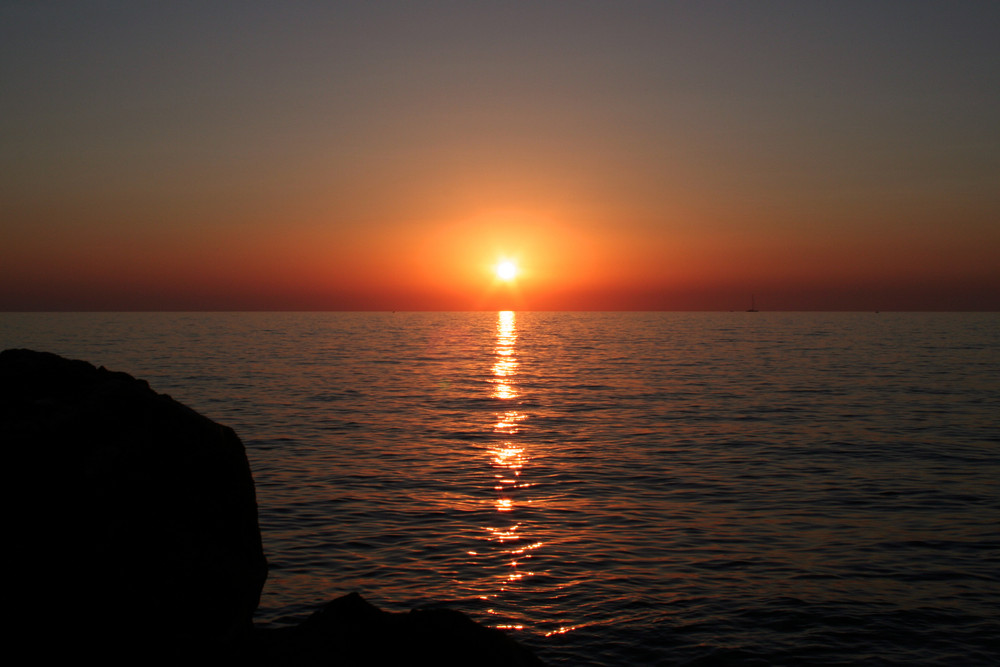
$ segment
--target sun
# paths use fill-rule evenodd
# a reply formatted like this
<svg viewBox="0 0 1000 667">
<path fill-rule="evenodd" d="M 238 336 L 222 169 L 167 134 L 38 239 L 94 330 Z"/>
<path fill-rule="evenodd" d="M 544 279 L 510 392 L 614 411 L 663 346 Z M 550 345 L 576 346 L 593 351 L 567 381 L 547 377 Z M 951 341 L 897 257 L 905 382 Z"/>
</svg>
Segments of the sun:
<svg viewBox="0 0 1000 667">
<path fill-rule="evenodd" d="M 496 267 L 496 274 L 498 278 L 505 281 L 509 281 L 516 277 L 518 270 L 517 265 L 511 261 L 506 260 L 499 263 Z"/>
</svg>

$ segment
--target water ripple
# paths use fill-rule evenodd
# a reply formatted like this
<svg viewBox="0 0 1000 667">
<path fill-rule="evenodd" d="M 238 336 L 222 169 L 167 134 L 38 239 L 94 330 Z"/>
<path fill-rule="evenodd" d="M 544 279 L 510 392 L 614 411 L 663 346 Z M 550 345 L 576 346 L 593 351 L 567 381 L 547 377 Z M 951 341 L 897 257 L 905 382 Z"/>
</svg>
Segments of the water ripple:
<svg viewBox="0 0 1000 667">
<path fill-rule="evenodd" d="M 127 371 L 241 433 L 254 469 L 262 529 L 271 569 L 258 617 L 261 623 L 288 625 L 332 597 L 355 590 L 388 609 L 446 603 L 518 635 L 552 665 L 688 664 L 695 665 L 997 664 L 1000 573 L 1000 453 L 1000 315 L 894 314 L 449 313 L 136 314 L 1 314 L 3 347 L 35 347 Z"/>
</svg>

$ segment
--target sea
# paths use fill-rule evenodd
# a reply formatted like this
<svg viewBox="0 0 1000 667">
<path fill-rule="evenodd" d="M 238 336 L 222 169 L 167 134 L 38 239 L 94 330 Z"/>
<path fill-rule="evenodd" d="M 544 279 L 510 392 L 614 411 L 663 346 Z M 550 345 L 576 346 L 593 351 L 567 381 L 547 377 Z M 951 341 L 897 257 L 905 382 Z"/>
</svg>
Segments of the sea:
<svg viewBox="0 0 1000 667">
<path fill-rule="evenodd" d="M 713 665 L 1000 665 L 1000 313 L 501 312 L 0 313 L 0 346 L 45 350 L 132 374 L 240 434 L 253 470 L 264 546 L 270 568 L 256 622 L 268 628 L 295 624 L 327 601 L 353 591 L 387 611 L 444 605 L 511 634 L 551 666 Z"/>
</svg>

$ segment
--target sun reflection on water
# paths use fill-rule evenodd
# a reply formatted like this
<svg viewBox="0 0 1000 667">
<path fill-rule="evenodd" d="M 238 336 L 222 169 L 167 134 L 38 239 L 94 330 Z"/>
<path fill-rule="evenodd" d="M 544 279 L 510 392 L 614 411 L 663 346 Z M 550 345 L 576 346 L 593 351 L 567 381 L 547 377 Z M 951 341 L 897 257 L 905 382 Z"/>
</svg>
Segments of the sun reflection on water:
<svg viewBox="0 0 1000 667">
<path fill-rule="evenodd" d="M 496 412 L 492 430 L 498 438 L 490 448 L 490 464 L 493 470 L 495 498 L 493 503 L 497 516 L 496 524 L 486 527 L 487 539 L 495 546 L 491 550 L 504 564 L 503 574 L 494 577 L 489 598 L 498 598 L 513 587 L 521 585 L 535 573 L 525 568 L 525 561 L 531 558 L 531 551 L 542 546 L 542 542 L 531 540 L 524 532 L 524 523 L 516 520 L 519 508 L 531 503 L 523 494 L 532 485 L 522 480 L 522 474 L 530 461 L 527 445 L 517 439 L 527 417 L 513 401 L 521 396 L 517 381 L 518 368 L 516 314 L 512 311 L 500 311 L 497 318 L 491 382 L 491 397 L 500 401 L 502 408 Z M 520 624 L 503 624 L 495 627 L 522 629 Z M 488 613 L 497 614 L 496 610 L 489 608 Z"/>
<path fill-rule="evenodd" d="M 518 364 L 515 352 L 515 346 L 517 338 L 515 315 L 514 311 L 501 311 L 498 315 L 496 331 L 496 343 L 494 349 L 494 364 L 492 369 L 493 397 L 506 400 L 516 398 L 517 394 L 513 381 Z"/>
</svg>

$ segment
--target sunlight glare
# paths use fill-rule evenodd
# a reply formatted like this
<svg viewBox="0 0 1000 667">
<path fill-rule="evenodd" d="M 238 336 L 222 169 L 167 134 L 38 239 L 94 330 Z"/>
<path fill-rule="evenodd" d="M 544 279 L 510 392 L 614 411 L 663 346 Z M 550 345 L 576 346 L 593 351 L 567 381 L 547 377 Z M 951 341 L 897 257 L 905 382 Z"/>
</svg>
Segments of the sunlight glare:
<svg viewBox="0 0 1000 667">
<path fill-rule="evenodd" d="M 518 270 L 516 264 L 508 259 L 499 263 L 496 268 L 496 274 L 499 279 L 506 281 L 512 280 L 517 274 Z"/>
</svg>

